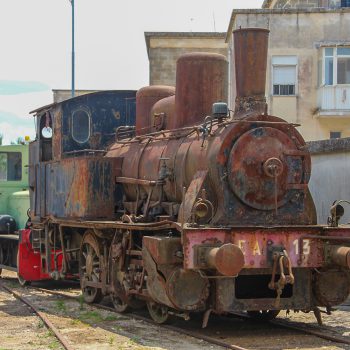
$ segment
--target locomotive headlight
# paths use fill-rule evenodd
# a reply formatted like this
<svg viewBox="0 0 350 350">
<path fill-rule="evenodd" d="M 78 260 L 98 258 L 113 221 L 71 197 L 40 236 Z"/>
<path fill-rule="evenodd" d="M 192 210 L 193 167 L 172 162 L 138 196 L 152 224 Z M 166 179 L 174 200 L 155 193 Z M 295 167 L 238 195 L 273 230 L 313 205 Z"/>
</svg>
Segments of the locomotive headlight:
<svg viewBox="0 0 350 350">
<path fill-rule="evenodd" d="M 203 218 L 207 216 L 209 212 L 209 210 L 208 206 L 205 202 L 201 201 L 199 201 L 195 204 L 194 208 L 194 212 L 195 216 L 199 218 Z"/>
</svg>

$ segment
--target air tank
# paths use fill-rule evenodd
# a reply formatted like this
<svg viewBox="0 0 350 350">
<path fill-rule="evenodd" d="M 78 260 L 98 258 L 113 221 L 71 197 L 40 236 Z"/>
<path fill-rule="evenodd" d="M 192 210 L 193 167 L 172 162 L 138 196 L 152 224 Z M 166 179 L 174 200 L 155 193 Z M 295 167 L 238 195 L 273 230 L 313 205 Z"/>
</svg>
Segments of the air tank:
<svg viewBox="0 0 350 350">
<path fill-rule="evenodd" d="M 154 104 L 158 101 L 166 97 L 171 96 L 175 94 L 175 88 L 171 86 L 165 86 L 156 85 L 144 87 L 138 90 L 136 96 L 136 135 L 141 135 L 149 133 L 152 131 L 152 125 L 151 110 Z"/>
<path fill-rule="evenodd" d="M 15 220 L 12 216 L 8 215 L 0 215 L 0 234 L 13 234 L 17 229 L 17 224 Z"/>
<path fill-rule="evenodd" d="M 199 124 L 204 120 L 206 116 L 211 114 L 212 104 L 215 102 L 227 102 L 228 76 L 228 63 L 225 56 L 215 53 L 208 53 L 200 52 L 198 53 L 190 53 L 180 56 L 177 62 L 176 80 L 175 109 L 176 118 L 169 129 L 182 127 Z"/>
</svg>

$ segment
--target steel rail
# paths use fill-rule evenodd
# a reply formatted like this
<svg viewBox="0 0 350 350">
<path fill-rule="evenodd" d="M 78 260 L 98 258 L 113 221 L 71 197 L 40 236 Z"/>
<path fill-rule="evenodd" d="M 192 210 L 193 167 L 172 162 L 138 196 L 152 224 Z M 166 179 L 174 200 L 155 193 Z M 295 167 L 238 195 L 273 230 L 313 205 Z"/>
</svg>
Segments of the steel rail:
<svg viewBox="0 0 350 350">
<path fill-rule="evenodd" d="M 57 339 L 62 345 L 66 350 L 73 350 L 73 349 L 67 342 L 59 331 L 43 312 L 39 311 L 28 299 L 22 296 L 17 292 L 6 286 L 2 283 L 1 282 L 0 286 L 6 291 L 17 299 L 19 300 L 31 308 L 34 312 L 44 323 L 53 333 Z"/>
<path fill-rule="evenodd" d="M 298 331 L 302 333 L 311 335 L 327 340 L 338 343 L 349 344 L 350 344 L 350 340 L 346 339 L 342 336 L 334 335 L 328 335 L 324 333 L 324 329 L 319 331 L 315 329 L 314 330 L 310 329 L 307 329 L 302 326 L 299 326 L 291 321 L 278 320 L 274 319 L 275 320 L 266 321 L 273 325 L 280 327 Z M 237 312 L 238 313 L 235 312 L 230 314 L 244 319 L 250 320 L 253 320 L 253 318 L 245 314 Z"/>
<path fill-rule="evenodd" d="M 137 314 L 126 313 L 122 315 L 124 316 L 146 322 L 150 324 L 158 326 L 169 330 L 175 332 L 190 336 L 197 339 L 203 340 L 211 344 L 219 346 L 227 349 L 236 350 L 250 350 L 248 349 L 237 345 L 229 344 L 224 342 L 208 336 L 201 334 L 197 332 L 184 329 L 175 326 L 158 324 L 151 319 Z M 46 293 L 56 295 L 74 300 L 80 302 L 81 300 L 79 296 L 71 295 L 61 292 L 38 287 L 29 286 L 28 288 L 40 291 Z M 98 304 L 92 303 L 94 304 L 86 304 L 93 307 L 101 309 L 115 313 L 119 313 L 112 307 L 109 307 L 104 305 Z"/>
<path fill-rule="evenodd" d="M 208 342 L 228 349 L 239 350 L 246 350 L 248 349 L 235 345 L 231 345 L 229 344 L 211 337 L 206 336 L 194 331 L 189 331 L 181 328 L 168 325 L 160 325 L 156 323 L 152 320 L 146 317 L 140 315 L 134 314 L 124 314 L 134 318 L 140 320 L 180 333 L 188 335 L 198 339 L 204 340 Z M 306 334 L 337 343 L 350 344 L 350 340 L 344 338 L 344 337 L 335 335 L 325 334 L 323 329 L 319 331 L 317 330 L 307 329 L 302 326 L 299 326 L 288 321 L 276 320 L 272 320 L 268 322 L 275 326 L 276 326 L 293 330 Z M 68 298 L 73 299 L 80 301 L 79 297 L 67 294 L 63 292 L 49 290 L 44 288 L 34 287 L 29 287 L 46 293 L 53 294 Z M 87 304 L 94 307 L 117 313 L 117 312 L 114 308 L 99 304 Z M 253 319 L 251 317 L 242 313 L 232 313 L 232 315 L 237 316 L 244 319 L 251 320 Z"/>
</svg>

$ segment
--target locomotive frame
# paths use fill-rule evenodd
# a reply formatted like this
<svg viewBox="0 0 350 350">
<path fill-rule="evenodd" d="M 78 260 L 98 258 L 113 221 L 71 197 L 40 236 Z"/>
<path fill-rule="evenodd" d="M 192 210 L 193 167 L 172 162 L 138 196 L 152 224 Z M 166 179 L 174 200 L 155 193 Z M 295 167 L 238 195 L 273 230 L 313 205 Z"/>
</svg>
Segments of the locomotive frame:
<svg viewBox="0 0 350 350">
<path fill-rule="evenodd" d="M 275 317 L 279 310 L 313 311 L 320 322 L 319 305 L 330 311 L 332 306 L 341 303 L 349 295 L 350 228 L 337 227 L 342 208 L 339 202 L 332 207 L 330 226 L 316 225 L 314 205 L 307 186 L 311 169 L 310 157 L 303 139 L 292 124 L 268 114 L 264 95 L 268 30 L 252 28 L 235 31 L 235 59 L 237 86 L 236 108 L 232 116 L 227 108 L 227 62 L 224 56 L 204 53 L 184 55 L 178 60 L 176 89 L 169 87 L 150 87 L 139 90 L 136 97 L 136 129 L 126 124 L 122 113 L 115 108 L 116 96 L 111 92 L 99 93 L 40 108 L 34 112 L 38 118 L 38 139 L 30 145 L 30 175 L 32 227 L 30 231 L 33 249 L 40 252 L 40 263 L 46 273 L 57 279 L 72 275 L 79 276 L 84 297 L 87 302 L 97 302 L 105 295 L 110 295 L 116 309 L 121 312 L 141 306 L 145 302 L 155 322 L 164 323 L 171 314 L 187 319 L 191 312 L 204 312 L 204 327 L 211 312 L 220 314 L 247 310 L 252 316 L 266 319 Z M 45 127 L 53 130 L 52 137 L 46 139 L 40 133 Z M 25 280 L 26 272 L 20 268 L 19 273 Z M 124 101 L 132 97 L 125 91 Z M 331 282 L 337 288 L 329 289 Z"/>
</svg>

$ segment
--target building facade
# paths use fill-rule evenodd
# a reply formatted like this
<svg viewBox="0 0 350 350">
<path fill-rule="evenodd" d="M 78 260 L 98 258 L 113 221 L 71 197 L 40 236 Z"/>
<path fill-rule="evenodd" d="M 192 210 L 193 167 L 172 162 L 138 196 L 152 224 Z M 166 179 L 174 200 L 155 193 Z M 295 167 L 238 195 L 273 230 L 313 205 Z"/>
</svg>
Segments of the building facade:
<svg viewBox="0 0 350 350">
<path fill-rule="evenodd" d="M 340 7 L 341 1 L 329 1 L 335 8 L 314 7 L 327 1 L 307 0 L 293 0 L 287 1 L 265 1 L 263 9 L 245 10 L 233 10 L 227 37 L 230 58 L 234 49 L 232 37 L 232 31 L 241 27 L 258 27 L 270 29 L 266 91 L 267 100 L 270 114 L 281 116 L 291 122 L 300 124 L 299 130 L 306 140 L 315 140 L 344 137 L 350 137 L 350 8 Z M 234 106 L 235 94 L 235 85 L 234 62 L 230 59 L 232 63 L 230 69 L 230 104 Z M 303 8 L 298 7 L 303 3 Z"/>
<path fill-rule="evenodd" d="M 52 90 L 53 94 L 53 101 L 56 103 L 58 103 L 71 98 L 71 90 L 67 89 L 54 89 Z M 98 90 L 75 90 L 75 97 L 95 92 Z"/>
<path fill-rule="evenodd" d="M 210 52 L 219 53 L 227 56 L 227 44 L 225 41 L 226 33 L 184 32 L 146 32 L 145 37 L 149 62 L 149 81 L 150 85 L 164 85 L 175 86 L 176 61 L 181 54 L 193 52 Z"/>
</svg>

